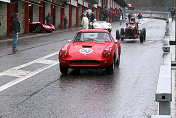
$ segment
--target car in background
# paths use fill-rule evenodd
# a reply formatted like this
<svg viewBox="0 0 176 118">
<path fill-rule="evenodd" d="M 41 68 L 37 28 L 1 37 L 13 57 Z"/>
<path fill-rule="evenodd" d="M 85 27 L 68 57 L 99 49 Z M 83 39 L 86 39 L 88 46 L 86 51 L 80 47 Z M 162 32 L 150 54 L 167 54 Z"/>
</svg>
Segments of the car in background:
<svg viewBox="0 0 176 118">
<path fill-rule="evenodd" d="M 90 23 L 90 28 L 93 29 L 101 29 L 108 30 L 110 33 L 112 30 L 112 28 L 111 23 L 109 23 L 105 21 L 98 21 L 94 20 L 96 21 Z"/>
<path fill-rule="evenodd" d="M 78 32 L 72 41 L 70 40 L 67 44 L 63 46 L 59 52 L 60 71 L 62 74 L 66 74 L 67 73 L 69 68 L 76 69 L 87 69 L 91 68 L 92 69 L 100 68 L 103 69 L 104 67 L 109 74 L 113 74 L 114 70 L 114 69 L 116 66 L 118 67 L 120 63 L 120 55 L 121 53 L 120 42 L 118 39 L 114 39 L 110 33 L 106 30 L 98 29 L 85 29 L 87 30 L 82 30 L 78 31 Z"/>
<path fill-rule="evenodd" d="M 115 38 L 121 39 L 123 41 L 125 39 L 135 39 L 139 38 L 140 39 L 140 43 L 142 43 L 146 41 L 146 30 L 147 29 L 143 28 L 139 30 L 139 26 L 137 25 L 140 23 L 136 22 L 128 22 L 130 23 L 126 23 L 126 28 L 125 29 L 123 28 L 120 29 L 120 33 L 119 30 L 116 30 L 116 35 L 117 37 Z"/>
<path fill-rule="evenodd" d="M 44 24 L 40 22 L 33 22 L 29 23 L 29 31 L 32 32 L 34 31 L 39 32 L 46 31 L 46 32 L 50 33 L 55 30 L 55 27 L 51 24 Z"/>
</svg>

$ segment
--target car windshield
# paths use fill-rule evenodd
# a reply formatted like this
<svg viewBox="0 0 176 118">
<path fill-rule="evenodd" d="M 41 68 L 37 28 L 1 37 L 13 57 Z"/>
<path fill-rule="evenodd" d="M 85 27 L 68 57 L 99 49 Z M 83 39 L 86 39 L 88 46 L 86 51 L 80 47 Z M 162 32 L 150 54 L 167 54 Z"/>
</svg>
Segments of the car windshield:
<svg viewBox="0 0 176 118">
<path fill-rule="evenodd" d="M 74 42 L 85 41 L 99 41 L 108 42 L 112 42 L 112 41 L 108 33 L 100 32 L 95 32 L 91 33 L 77 33 L 76 37 L 74 38 Z"/>
</svg>

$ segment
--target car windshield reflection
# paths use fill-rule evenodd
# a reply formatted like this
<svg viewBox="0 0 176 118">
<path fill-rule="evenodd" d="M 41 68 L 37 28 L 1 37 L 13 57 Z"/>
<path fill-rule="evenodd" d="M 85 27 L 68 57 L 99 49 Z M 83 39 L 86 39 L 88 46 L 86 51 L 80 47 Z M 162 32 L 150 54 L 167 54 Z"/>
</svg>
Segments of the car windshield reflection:
<svg viewBox="0 0 176 118">
<path fill-rule="evenodd" d="M 92 33 L 78 33 L 74 39 L 74 42 L 89 41 L 95 41 L 108 42 L 112 42 L 112 39 L 111 41 L 110 37 L 108 33 L 98 32 L 94 32 Z"/>
</svg>

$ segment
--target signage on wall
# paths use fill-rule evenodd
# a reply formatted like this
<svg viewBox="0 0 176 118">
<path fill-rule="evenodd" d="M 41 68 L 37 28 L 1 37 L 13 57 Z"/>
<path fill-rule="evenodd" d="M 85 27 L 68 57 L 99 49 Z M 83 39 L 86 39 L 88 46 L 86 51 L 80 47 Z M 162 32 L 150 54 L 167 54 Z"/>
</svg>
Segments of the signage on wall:
<svg viewBox="0 0 176 118">
<path fill-rule="evenodd" d="M 0 1 L 5 2 L 11 3 L 10 2 L 10 0 L 0 0 Z"/>
</svg>

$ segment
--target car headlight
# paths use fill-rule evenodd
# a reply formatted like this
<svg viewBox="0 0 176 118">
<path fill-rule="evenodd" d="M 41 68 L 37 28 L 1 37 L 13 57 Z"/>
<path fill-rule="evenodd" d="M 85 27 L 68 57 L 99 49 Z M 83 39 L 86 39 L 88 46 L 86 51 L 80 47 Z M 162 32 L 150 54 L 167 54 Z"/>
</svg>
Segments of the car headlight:
<svg viewBox="0 0 176 118">
<path fill-rule="evenodd" d="M 107 49 L 103 50 L 103 53 L 102 53 L 104 57 L 108 58 L 111 54 L 111 50 Z"/>
<path fill-rule="evenodd" d="M 64 58 L 68 56 L 68 54 L 67 50 L 62 49 L 61 51 L 60 49 L 59 56 L 63 58 Z"/>
<path fill-rule="evenodd" d="M 51 27 L 47 25 L 43 25 L 44 28 L 49 28 Z"/>
</svg>

